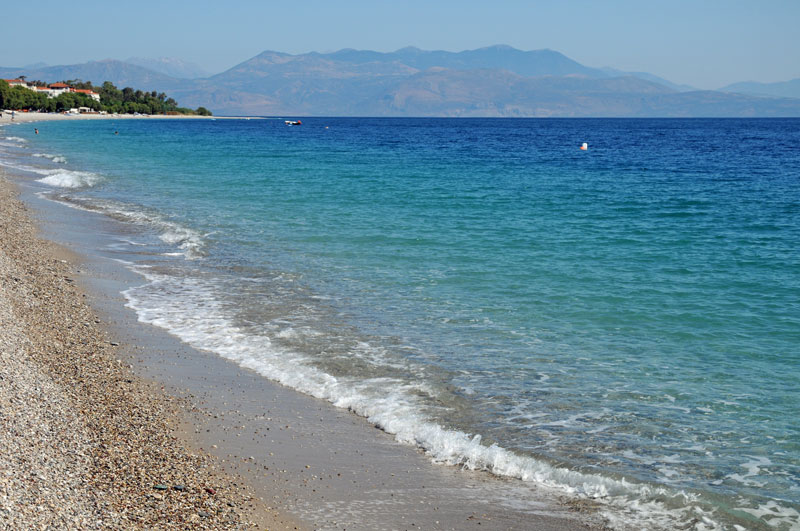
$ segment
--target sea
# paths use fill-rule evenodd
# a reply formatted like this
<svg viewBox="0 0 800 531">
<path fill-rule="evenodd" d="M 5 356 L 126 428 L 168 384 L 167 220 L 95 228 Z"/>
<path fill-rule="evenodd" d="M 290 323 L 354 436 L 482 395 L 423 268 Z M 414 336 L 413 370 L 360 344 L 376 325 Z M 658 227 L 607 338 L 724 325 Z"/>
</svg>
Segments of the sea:
<svg viewBox="0 0 800 531">
<path fill-rule="evenodd" d="M 277 382 L 359 414 L 400 441 L 423 449 L 431 460 L 546 486 L 570 497 L 593 500 L 612 526 L 648 529 L 800 529 L 800 119 L 516 119 L 308 118 L 293 127 L 278 119 L 60 121 L 0 128 L 0 164 L 43 197 L 119 220 L 128 228 L 107 243 L 142 280 L 123 295 L 140 320 L 165 329 L 190 345 L 218 354 Z"/>
</svg>

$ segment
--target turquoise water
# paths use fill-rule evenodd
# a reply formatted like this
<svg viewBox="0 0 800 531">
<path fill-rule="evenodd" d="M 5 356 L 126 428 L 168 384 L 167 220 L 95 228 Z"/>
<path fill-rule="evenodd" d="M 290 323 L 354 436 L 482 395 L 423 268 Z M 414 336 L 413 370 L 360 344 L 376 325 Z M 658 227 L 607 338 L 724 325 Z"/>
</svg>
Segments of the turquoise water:
<svg viewBox="0 0 800 531">
<path fill-rule="evenodd" d="M 132 229 L 110 243 L 144 279 L 124 295 L 143 321 L 162 326 L 189 343 L 218 353 L 271 378 L 360 413 L 403 441 L 423 447 L 433 459 L 545 484 L 572 495 L 597 499 L 613 524 L 645 527 L 800 529 L 800 120 L 680 120 L 308 119 L 298 128 L 278 120 L 55 122 L 41 125 L 0 128 L 0 162 L 53 198 L 126 221 Z"/>
</svg>

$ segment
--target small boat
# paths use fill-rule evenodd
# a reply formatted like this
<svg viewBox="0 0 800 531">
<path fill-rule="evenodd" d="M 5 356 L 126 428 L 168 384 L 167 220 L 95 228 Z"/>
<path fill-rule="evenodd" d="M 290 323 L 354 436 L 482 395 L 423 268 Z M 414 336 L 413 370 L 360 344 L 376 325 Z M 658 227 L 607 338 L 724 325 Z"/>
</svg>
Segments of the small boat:
<svg viewBox="0 0 800 531">
<path fill-rule="evenodd" d="M 297 125 L 302 125 L 302 122 L 299 120 L 294 121 L 290 120 L 285 120 L 285 124 L 290 126 Z"/>
</svg>

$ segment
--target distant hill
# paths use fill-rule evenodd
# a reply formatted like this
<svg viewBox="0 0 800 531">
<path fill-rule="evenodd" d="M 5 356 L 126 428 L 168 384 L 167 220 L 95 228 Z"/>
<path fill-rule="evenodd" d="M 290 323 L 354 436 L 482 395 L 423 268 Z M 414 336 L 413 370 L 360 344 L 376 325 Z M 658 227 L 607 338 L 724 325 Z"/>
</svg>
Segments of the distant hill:
<svg viewBox="0 0 800 531">
<path fill-rule="evenodd" d="M 394 52 L 386 53 L 346 49 L 329 54 L 315 54 L 333 61 L 356 64 L 379 63 L 401 63 L 417 70 L 425 70 L 436 67 L 458 70 L 491 69 L 503 69 L 525 77 L 579 75 L 591 77 L 608 77 L 602 70 L 586 67 L 570 59 L 558 52 L 549 50 L 523 51 L 504 45 L 498 45 L 478 49 L 459 52 L 435 51 L 426 51 L 413 47 L 404 48 Z"/>
<path fill-rule="evenodd" d="M 393 116 L 789 116 L 800 116 L 800 100 L 765 100 L 746 96 L 695 90 L 686 86 L 679 86 L 647 73 L 631 73 L 586 67 L 553 50 L 522 51 L 506 46 L 494 46 L 457 53 L 406 48 L 388 53 L 347 49 L 331 53 L 288 54 L 269 50 L 206 80 L 199 80 L 191 87 L 176 89 L 179 100 L 191 106 L 205 105 L 218 114 Z"/>
<path fill-rule="evenodd" d="M 152 70 L 124 62 L 110 59 L 85 63 L 73 65 L 49 66 L 35 69 L 27 68 L 0 68 L 0 75 L 5 78 L 13 78 L 24 74 L 28 80 L 41 80 L 47 82 L 52 82 L 70 79 L 79 79 L 85 81 L 90 81 L 96 85 L 100 85 L 105 81 L 110 81 L 120 88 L 128 86 L 143 90 L 153 90 L 166 91 L 180 84 L 179 80 Z"/>
<path fill-rule="evenodd" d="M 20 74 L 47 81 L 78 78 L 100 84 L 107 79 L 118 86 L 163 91 L 187 107 L 203 106 L 221 115 L 334 116 L 544 116 L 692 117 L 715 116 L 800 116 L 800 99 L 767 97 L 717 91 L 698 91 L 647 73 L 629 73 L 607 68 L 599 69 L 584 66 L 553 50 L 522 51 L 504 45 L 460 52 L 426 51 L 411 47 L 388 53 L 347 49 L 331 53 L 290 54 L 268 50 L 221 73 L 200 79 L 187 79 L 166 73 L 169 60 L 149 64 L 163 71 L 114 60 L 97 61 L 79 65 L 44 67 L 38 70 L 0 69 L 0 77 L 14 77 Z"/>
<path fill-rule="evenodd" d="M 194 63 L 175 58 L 163 57 L 153 59 L 153 58 L 130 57 L 124 62 L 143 67 L 148 69 L 174 78 L 183 79 L 193 79 L 209 77 L 212 74 L 200 66 Z"/>
<path fill-rule="evenodd" d="M 677 91 L 682 92 L 687 92 L 700 90 L 695 87 L 683 84 L 677 84 L 659 76 L 645 72 L 629 72 L 607 67 L 600 69 L 609 77 L 631 76 L 660 84 Z"/>
<path fill-rule="evenodd" d="M 800 98 L 800 78 L 796 78 L 785 82 L 765 83 L 754 82 L 754 81 L 735 83 L 719 89 L 721 91 L 763 96 L 779 97 Z"/>
</svg>

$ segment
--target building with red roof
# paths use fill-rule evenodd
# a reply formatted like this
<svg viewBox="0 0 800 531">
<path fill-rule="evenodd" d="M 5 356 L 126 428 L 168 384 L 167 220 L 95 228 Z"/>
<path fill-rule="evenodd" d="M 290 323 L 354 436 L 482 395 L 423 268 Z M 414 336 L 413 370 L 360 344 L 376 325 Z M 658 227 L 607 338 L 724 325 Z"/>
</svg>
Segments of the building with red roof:
<svg viewBox="0 0 800 531">
<path fill-rule="evenodd" d="M 16 86 L 22 86 L 28 88 L 32 85 L 32 84 L 22 79 L 6 79 L 3 81 L 6 81 L 11 87 Z"/>
<path fill-rule="evenodd" d="M 54 98 L 64 93 L 81 93 L 91 98 L 96 101 L 100 102 L 100 94 L 88 89 L 75 89 L 69 85 L 61 82 L 51 84 L 46 87 L 37 86 L 22 79 L 6 79 L 5 81 L 12 87 L 17 86 L 21 86 L 40 93 L 46 93 L 49 98 Z"/>
</svg>

